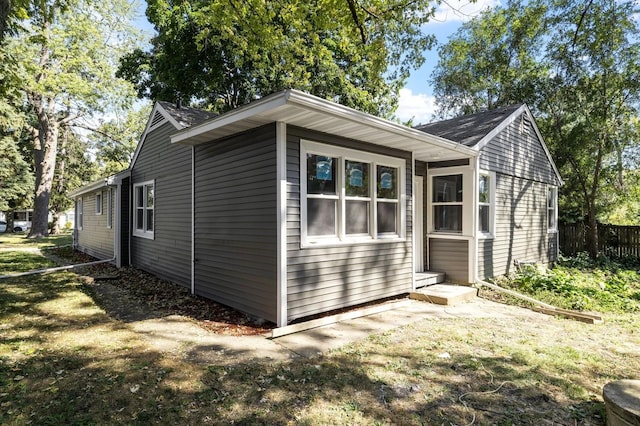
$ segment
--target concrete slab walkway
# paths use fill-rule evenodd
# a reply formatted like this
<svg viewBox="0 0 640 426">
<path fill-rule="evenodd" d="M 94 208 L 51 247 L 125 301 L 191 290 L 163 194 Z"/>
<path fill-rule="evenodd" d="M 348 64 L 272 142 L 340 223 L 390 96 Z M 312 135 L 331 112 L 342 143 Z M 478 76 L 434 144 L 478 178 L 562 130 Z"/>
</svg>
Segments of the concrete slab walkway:
<svg viewBox="0 0 640 426">
<path fill-rule="evenodd" d="M 296 333 L 273 339 L 273 341 L 297 355 L 305 357 L 312 357 L 320 355 L 326 352 L 365 338 L 372 334 L 382 333 L 388 330 L 425 320 L 435 320 L 445 318 L 512 318 L 519 317 L 552 318 L 523 308 L 498 303 L 479 298 L 475 298 L 466 303 L 454 306 L 443 306 L 415 300 L 407 300 L 400 304 L 394 309 L 384 312 Z"/>
<path fill-rule="evenodd" d="M 242 361 L 261 362 L 285 361 L 289 359 L 302 357 L 311 358 L 319 356 L 329 351 L 368 337 L 373 334 L 380 333 L 399 327 L 417 322 L 450 318 L 511 318 L 534 317 L 538 319 L 547 319 L 551 317 L 522 308 L 497 303 L 477 298 L 466 303 L 455 306 L 446 306 L 408 299 L 395 303 L 393 309 L 373 315 L 362 317 L 303 331 L 272 339 L 261 336 L 224 336 L 215 334 L 203 329 L 184 317 L 174 316 L 147 319 L 131 322 L 129 327 L 144 336 L 153 348 L 165 352 L 171 352 L 198 363 L 234 364 Z"/>
</svg>

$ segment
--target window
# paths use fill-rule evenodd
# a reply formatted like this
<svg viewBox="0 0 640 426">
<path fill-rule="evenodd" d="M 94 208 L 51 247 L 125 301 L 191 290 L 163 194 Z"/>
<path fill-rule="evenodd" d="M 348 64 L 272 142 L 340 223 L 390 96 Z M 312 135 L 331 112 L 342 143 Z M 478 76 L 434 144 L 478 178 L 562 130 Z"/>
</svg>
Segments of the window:
<svg viewBox="0 0 640 426">
<path fill-rule="evenodd" d="M 107 228 L 112 228 L 112 190 L 110 187 L 107 191 L 106 208 L 107 224 Z"/>
<path fill-rule="evenodd" d="M 463 174 L 452 174 L 454 175 L 436 176 L 433 177 L 433 190 L 432 195 L 433 217 L 433 230 L 439 232 L 443 232 L 462 233 L 463 211 Z"/>
<path fill-rule="evenodd" d="M 97 193 L 95 198 L 96 206 L 96 215 L 101 215 L 102 213 L 102 192 L 98 192 L 100 193 Z"/>
<path fill-rule="evenodd" d="M 482 236 L 492 236 L 494 227 L 495 183 L 495 174 L 481 172 L 479 176 L 478 189 L 478 230 Z"/>
<path fill-rule="evenodd" d="M 77 220 L 77 229 L 82 231 L 83 227 L 83 198 L 78 198 L 76 202 L 76 208 L 77 214 L 76 212 Z"/>
<path fill-rule="evenodd" d="M 303 245 L 309 244 L 364 241 L 385 238 L 404 238 L 404 228 L 403 185 L 400 178 L 406 165 L 404 160 L 306 141 L 301 144 L 302 186 L 301 190 L 302 216 L 301 232 Z"/>
<path fill-rule="evenodd" d="M 557 226 L 557 187 L 547 187 L 547 217 L 548 231 L 553 232 L 557 231 L 558 227 Z"/>
<path fill-rule="evenodd" d="M 144 183 L 134 184 L 134 204 L 135 208 L 134 217 L 134 226 L 133 235 L 141 237 L 150 238 L 154 237 L 154 181 L 149 181 Z"/>
</svg>

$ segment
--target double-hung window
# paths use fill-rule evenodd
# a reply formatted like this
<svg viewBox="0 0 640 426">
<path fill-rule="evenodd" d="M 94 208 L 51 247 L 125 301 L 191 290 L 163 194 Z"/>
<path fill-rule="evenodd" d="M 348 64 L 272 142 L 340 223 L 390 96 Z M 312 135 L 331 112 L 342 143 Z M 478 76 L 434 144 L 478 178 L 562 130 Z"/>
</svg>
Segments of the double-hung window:
<svg viewBox="0 0 640 426">
<path fill-rule="evenodd" d="M 462 233 L 463 227 L 463 174 L 450 174 L 452 175 L 434 176 L 433 180 L 432 204 L 433 208 L 433 229 L 437 232 Z"/>
<path fill-rule="evenodd" d="M 404 186 L 399 177 L 404 176 L 405 160 L 307 141 L 301 141 L 301 228 L 302 244 L 328 244 L 345 242 L 370 241 L 386 238 L 404 238 Z"/>
<path fill-rule="evenodd" d="M 495 206 L 495 173 L 484 172 L 480 172 L 478 184 L 478 230 L 481 236 L 488 237 L 493 236 L 494 228 Z"/>
<path fill-rule="evenodd" d="M 134 184 L 133 188 L 134 196 L 134 205 L 135 209 L 134 214 L 134 222 L 133 235 L 141 237 L 150 238 L 154 237 L 154 181 L 148 181 L 146 182 Z"/>
<path fill-rule="evenodd" d="M 551 186 L 547 188 L 547 223 L 549 232 L 554 232 L 558 230 L 557 209 L 557 187 Z"/>
</svg>

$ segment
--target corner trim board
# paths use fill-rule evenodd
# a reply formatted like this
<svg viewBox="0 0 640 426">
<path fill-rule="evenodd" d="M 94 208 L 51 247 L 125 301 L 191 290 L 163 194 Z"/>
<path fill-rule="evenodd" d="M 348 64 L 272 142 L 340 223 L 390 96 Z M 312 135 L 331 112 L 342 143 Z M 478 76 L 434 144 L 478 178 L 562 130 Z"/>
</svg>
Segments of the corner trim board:
<svg viewBox="0 0 640 426">
<path fill-rule="evenodd" d="M 277 191 L 276 195 L 277 199 L 277 295 L 277 326 L 282 327 L 287 325 L 287 223 L 287 153 L 286 122 L 277 121 L 276 124 L 276 167 Z"/>
</svg>

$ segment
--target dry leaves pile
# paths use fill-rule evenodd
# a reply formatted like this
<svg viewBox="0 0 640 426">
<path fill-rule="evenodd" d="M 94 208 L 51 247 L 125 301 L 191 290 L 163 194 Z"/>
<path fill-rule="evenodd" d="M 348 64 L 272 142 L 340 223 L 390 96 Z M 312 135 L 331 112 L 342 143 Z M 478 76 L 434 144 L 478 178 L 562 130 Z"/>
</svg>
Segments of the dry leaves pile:
<svg viewBox="0 0 640 426">
<path fill-rule="evenodd" d="M 165 315 L 178 315 L 188 318 L 201 327 L 216 334 L 231 335 L 252 335 L 263 334 L 274 328 L 275 324 L 256 319 L 234 309 L 199 296 L 191 295 L 189 289 L 168 281 L 163 280 L 151 274 L 133 267 L 117 268 L 109 264 L 101 264 L 81 269 L 81 273 L 103 283 L 114 286 L 123 292 L 128 301 L 142 306 L 158 314 Z M 52 255 L 62 259 L 67 263 L 83 263 L 96 260 L 88 255 L 66 248 L 52 250 Z M 123 305 L 118 303 L 107 304 L 114 309 Z"/>
</svg>

